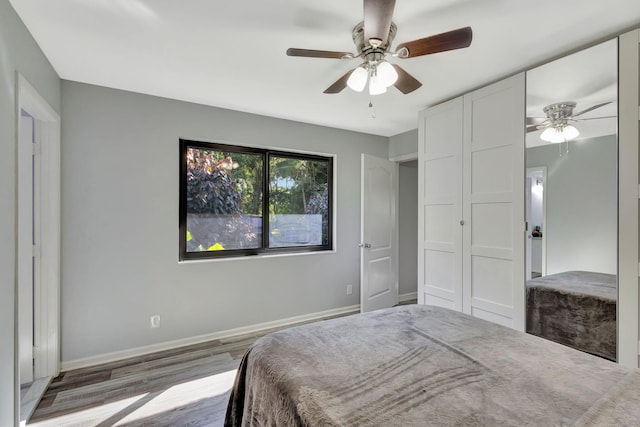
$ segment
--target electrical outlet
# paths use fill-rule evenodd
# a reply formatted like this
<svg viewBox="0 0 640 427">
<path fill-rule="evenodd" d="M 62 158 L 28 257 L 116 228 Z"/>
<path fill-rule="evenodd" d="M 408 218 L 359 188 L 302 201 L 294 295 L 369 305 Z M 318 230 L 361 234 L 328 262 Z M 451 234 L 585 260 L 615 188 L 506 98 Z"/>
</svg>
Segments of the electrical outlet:
<svg viewBox="0 0 640 427">
<path fill-rule="evenodd" d="M 153 328 L 159 328 L 160 326 L 160 319 L 161 321 L 160 315 L 152 315 L 150 318 L 150 327 Z"/>
<path fill-rule="evenodd" d="M 346 291 L 347 295 L 351 295 L 353 292 L 353 288 L 351 284 L 350 284 L 346 286 Z"/>
</svg>

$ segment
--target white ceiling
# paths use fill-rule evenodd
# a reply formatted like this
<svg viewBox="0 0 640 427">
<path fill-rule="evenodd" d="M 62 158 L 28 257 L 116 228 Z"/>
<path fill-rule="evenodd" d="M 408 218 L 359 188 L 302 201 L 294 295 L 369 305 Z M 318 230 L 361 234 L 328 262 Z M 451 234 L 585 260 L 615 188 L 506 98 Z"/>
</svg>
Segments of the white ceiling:
<svg viewBox="0 0 640 427">
<path fill-rule="evenodd" d="M 393 19 L 398 27 L 395 44 L 467 26 L 473 27 L 473 41 L 470 48 L 404 60 L 392 59 L 423 83 L 422 87 L 407 96 L 393 88 L 385 94 L 374 97 L 375 119 L 369 105 L 369 96 L 346 89 L 337 95 L 325 95 L 322 91 L 359 62 L 350 60 L 286 57 L 288 47 L 343 51 L 354 51 L 350 32 L 363 16 L 361 0 L 182 0 L 10 0 L 61 78 L 253 113 L 386 136 L 391 136 L 417 127 L 417 112 L 423 108 L 624 30 L 640 25 L 640 0 L 544 0 L 532 1 L 502 0 L 397 0 Z"/>
</svg>

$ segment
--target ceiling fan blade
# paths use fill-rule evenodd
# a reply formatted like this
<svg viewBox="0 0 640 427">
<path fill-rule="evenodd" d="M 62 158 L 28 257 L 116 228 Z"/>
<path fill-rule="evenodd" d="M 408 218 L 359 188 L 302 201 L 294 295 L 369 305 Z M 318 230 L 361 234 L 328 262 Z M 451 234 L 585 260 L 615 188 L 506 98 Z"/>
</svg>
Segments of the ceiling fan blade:
<svg viewBox="0 0 640 427">
<path fill-rule="evenodd" d="M 467 47 L 471 44 L 472 38 L 472 30 L 470 26 L 412 41 L 403 43 L 397 46 L 398 57 L 403 59 L 463 48 Z M 407 50 L 406 54 L 399 53 L 404 49 Z"/>
<path fill-rule="evenodd" d="M 328 94 L 333 94 L 341 92 L 347 85 L 347 81 L 349 77 L 353 71 L 353 70 L 354 69 L 350 70 L 341 77 L 330 86 L 326 89 L 325 89 L 323 93 Z"/>
<path fill-rule="evenodd" d="M 598 104 L 597 104 L 579 112 L 573 115 L 572 117 L 577 117 L 581 115 L 606 105 L 610 104 L 613 101 L 608 101 L 610 102 L 606 102 Z"/>
<path fill-rule="evenodd" d="M 537 117 L 527 117 L 526 120 L 526 124 L 529 125 L 540 125 L 547 120 L 547 118 Z"/>
<path fill-rule="evenodd" d="M 372 40 L 379 41 L 379 45 L 386 45 L 389 33 L 395 4 L 395 0 L 364 0 L 364 38 L 366 45 Z"/>
<path fill-rule="evenodd" d="M 416 79 L 399 66 L 395 64 L 392 64 L 398 75 L 398 78 L 394 86 L 404 94 L 410 93 L 422 86 L 422 83 Z"/>
<path fill-rule="evenodd" d="M 352 58 L 355 56 L 349 52 L 328 51 L 322 50 L 299 49 L 297 48 L 289 48 L 286 52 L 287 56 L 307 57 L 320 58 L 342 59 L 343 58 Z"/>
<path fill-rule="evenodd" d="M 577 119 L 573 118 L 570 120 L 579 121 L 584 121 L 593 120 L 606 119 L 617 118 L 616 114 L 612 116 L 602 116 L 598 117 L 580 118 Z"/>
<path fill-rule="evenodd" d="M 542 127 L 538 125 L 530 125 L 526 127 L 526 132 L 528 133 L 536 131 L 542 129 Z"/>
</svg>

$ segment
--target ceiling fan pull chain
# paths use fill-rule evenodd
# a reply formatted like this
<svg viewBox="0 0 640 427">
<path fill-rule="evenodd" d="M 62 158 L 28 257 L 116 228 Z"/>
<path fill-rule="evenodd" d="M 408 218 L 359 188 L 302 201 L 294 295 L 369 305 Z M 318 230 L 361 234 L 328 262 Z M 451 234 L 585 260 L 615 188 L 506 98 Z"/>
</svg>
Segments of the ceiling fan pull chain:
<svg viewBox="0 0 640 427">
<path fill-rule="evenodd" d="M 369 108 L 373 109 L 372 110 L 372 118 L 376 118 L 376 113 L 374 105 L 371 98 L 370 97 Z"/>
</svg>

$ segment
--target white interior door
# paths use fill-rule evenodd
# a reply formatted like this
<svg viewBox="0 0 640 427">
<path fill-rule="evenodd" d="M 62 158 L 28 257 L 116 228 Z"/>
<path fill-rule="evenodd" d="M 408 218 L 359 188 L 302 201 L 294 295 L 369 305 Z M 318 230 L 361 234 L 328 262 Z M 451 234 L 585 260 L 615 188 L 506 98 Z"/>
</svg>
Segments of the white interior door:
<svg viewBox="0 0 640 427">
<path fill-rule="evenodd" d="M 523 331 L 525 302 L 524 285 L 525 238 L 524 197 L 525 94 L 524 72 L 515 76 L 470 93 L 464 97 L 465 125 L 463 167 L 463 206 L 465 225 L 463 229 L 463 311 L 478 317 Z"/>
<path fill-rule="evenodd" d="M 34 136 L 35 120 L 22 109 L 20 119 L 19 177 L 20 184 L 18 202 L 18 213 L 20 220 L 18 224 L 18 298 L 19 362 L 20 384 L 26 384 L 33 381 L 33 372 L 34 321 L 33 313 L 35 270 L 37 265 L 34 255 L 38 221 L 35 217 L 37 199 L 35 183 L 36 161 L 34 146 Z"/>
<path fill-rule="evenodd" d="M 463 102 L 460 97 L 431 108 L 421 115 L 420 130 L 423 134 L 419 139 L 419 170 L 418 257 L 418 303 L 435 305 L 462 311 L 462 197 Z"/>
<path fill-rule="evenodd" d="M 398 208 L 397 203 L 398 169 L 397 163 L 362 153 L 361 168 L 361 264 L 360 286 L 361 311 L 365 312 L 393 306 L 398 303 L 397 240 L 397 216 Z"/>
</svg>

